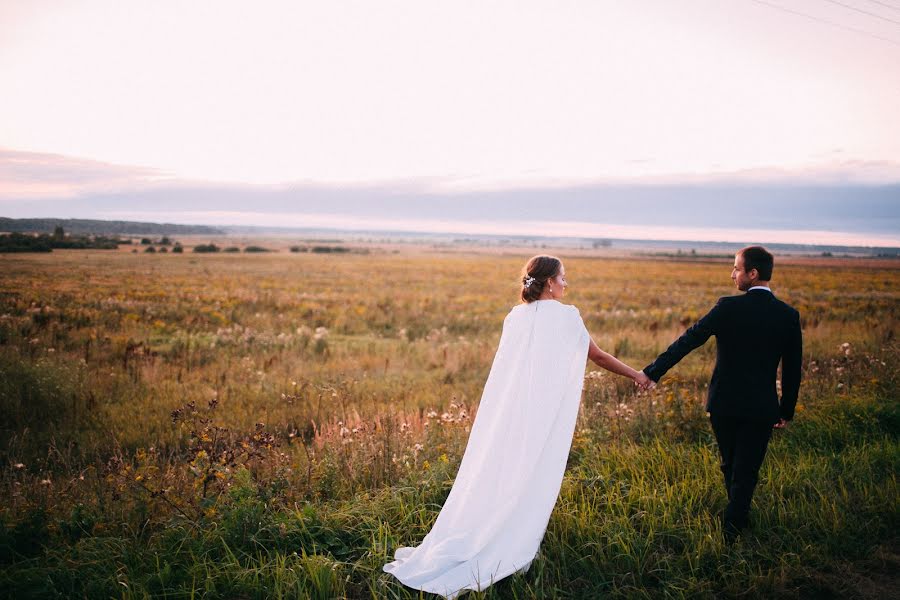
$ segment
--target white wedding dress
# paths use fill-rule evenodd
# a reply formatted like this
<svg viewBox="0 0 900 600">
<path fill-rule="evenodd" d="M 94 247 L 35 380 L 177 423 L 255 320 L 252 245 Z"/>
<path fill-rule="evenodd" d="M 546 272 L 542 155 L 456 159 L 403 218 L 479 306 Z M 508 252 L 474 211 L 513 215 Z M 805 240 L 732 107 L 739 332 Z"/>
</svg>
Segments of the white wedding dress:
<svg viewBox="0 0 900 600">
<path fill-rule="evenodd" d="M 543 300 L 515 306 L 504 320 L 501 338 L 454 484 L 432 528 L 419 546 L 397 548 L 394 561 L 382 567 L 405 585 L 453 599 L 465 590 L 480 590 L 513 573 L 527 570 L 538 550 L 559 492 L 579 408 L 590 337 L 577 308 L 552 300 Z"/>
</svg>

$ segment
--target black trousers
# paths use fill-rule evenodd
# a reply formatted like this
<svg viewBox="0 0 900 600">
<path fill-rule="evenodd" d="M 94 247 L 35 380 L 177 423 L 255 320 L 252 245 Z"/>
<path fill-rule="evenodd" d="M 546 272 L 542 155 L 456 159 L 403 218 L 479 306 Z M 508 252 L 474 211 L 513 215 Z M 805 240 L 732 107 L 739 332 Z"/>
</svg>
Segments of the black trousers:
<svg viewBox="0 0 900 600">
<path fill-rule="evenodd" d="M 727 530 L 741 530 L 747 526 L 752 497 L 758 481 L 758 476 L 772 432 L 773 424 L 767 421 L 711 413 L 710 417 L 712 428 L 718 444 L 722 460 L 721 467 L 728 496 L 728 503 L 724 516 L 724 525 Z"/>
</svg>

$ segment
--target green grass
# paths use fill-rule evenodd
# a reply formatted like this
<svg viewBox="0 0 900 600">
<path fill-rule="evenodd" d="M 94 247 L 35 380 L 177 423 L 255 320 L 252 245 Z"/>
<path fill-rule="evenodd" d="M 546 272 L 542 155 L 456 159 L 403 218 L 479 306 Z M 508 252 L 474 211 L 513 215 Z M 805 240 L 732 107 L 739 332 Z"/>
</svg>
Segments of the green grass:
<svg viewBox="0 0 900 600">
<path fill-rule="evenodd" d="M 853 579 L 821 577 L 846 568 L 859 575 L 890 577 L 889 565 L 895 564 L 898 517 L 896 468 L 900 454 L 896 429 L 887 425 L 896 415 L 863 431 L 845 427 L 833 417 L 841 408 L 829 407 L 774 439 L 762 471 L 749 534 L 732 548 L 723 545 L 716 516 L 725 504 L 715 446 L 706 433 L 693 441 L 675 441 L 662 437 L 634 440 L 580 435 L 540 552 L 529 573 L 500 582 L 481 596 L 488 598 L 535 598 L 778 597 L 807 596 L 813 582 L 834 597 L 858 597 Z M 322 597 L 417 597 L 380 571 L 398 545 L 417 544 L 428 530 L 448 492 L 455 465 L 447 463 L 418 479 L 332 501 L 307 503 L 290 509 L 279 505 L 245 472 L 214 517 L 196 525 L 177 519 L 146 529 L 105 533 L 78 531 L 102 521 L 105 515 L 71 514 L 68 519 L 36 525 L 50 540 L 39 553 L 29 558 L 18 553 L 6 567 L 0 584 L 10 597 Z M 852 403 L 857 409 L 876 410 L 883 398 Z M 13 534 L 8 527 L 6 545 L 14 535 L 35 536 L 28 527 Z M 881 553 L 886 565 L 870 564 Z"/>
</svg>

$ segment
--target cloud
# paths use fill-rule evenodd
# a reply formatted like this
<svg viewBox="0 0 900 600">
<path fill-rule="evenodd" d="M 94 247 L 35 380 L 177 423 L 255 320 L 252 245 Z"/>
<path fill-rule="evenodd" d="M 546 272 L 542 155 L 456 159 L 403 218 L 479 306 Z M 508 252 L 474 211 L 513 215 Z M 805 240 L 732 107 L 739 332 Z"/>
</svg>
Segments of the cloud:
<svg viewBox="0 0 900 600">
<path fill-rule="evenodd" d="M 0 200 L 11 199 L 70 198 L 89 194 L 141 188 L 167 178 L 166 173 L 153 168 L 120 165 L 57 154 L 32 152 L 0 148 Z"/>
<path fill-rule="evenodd" d="M 544 176 L 534 169 L 519 176 L 499 176 L 483 173 L 340 183 L 308 180 L 269 185 L 179 179 L 166 171 L 148 167 L 118 164 L 57 154 L 32 152 L 0 148 L 0 201 L 85 198 L 120 193 L 139 193 L 151 190 L 174 189 L 178 192 L 220 190 L 253 194 L 292 190 L 302 195 L 330 195 L 337 192 L 357 192 L 364 195 L 382 196 L 386 194 L 397 196 L 466 195 L 473 193 L 527 193 L 537 191 L 629 186 L 636 188 L 662 186 L 803 186 L 888 185 L 900 183 L 900 162 L 832 158 L 803 168 L 793 169 L 771 167 L 700 173 L 683 173 L 638 177 L 564 177 Z M 653 161 L 653 158 L 632 158 L 631 162 Z"/>
<path fill-rule="evenodd" d="M 225 225 L 288 225 L 352 229 L 365 228 L 443 231 L 551 232 L 570 235 L 646 237 L 663 235 L 664 230 L 701 239 L 700 228 L 716 236 L 715 230 L 767 231 L 790 237 L 800 230 L 811 232 L 805 239 L 848 239 L 845 234 L 876 240 L 897 240 L 900 227 L 900 166 L 889 162 L 846 160 L 803 170 L 765 168 L 709 174 L 694 174 L 636 179 L 532 179 L 484 184 L 485 178 L 449 177 L 414 178 L 346 184 L 303 181 L 274 185 L 241 184 L 180 180 L 160 170 L 50 154 L 0 149 L 0 211 L 7 217 L 130 218 Z"/>
</svg>

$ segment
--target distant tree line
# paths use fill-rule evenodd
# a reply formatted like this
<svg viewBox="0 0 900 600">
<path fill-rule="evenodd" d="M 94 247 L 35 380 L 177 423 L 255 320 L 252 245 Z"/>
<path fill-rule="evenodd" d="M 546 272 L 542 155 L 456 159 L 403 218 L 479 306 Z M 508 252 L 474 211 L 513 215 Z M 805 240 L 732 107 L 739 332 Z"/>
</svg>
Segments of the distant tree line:
<svg viewBox="0 0 900 600">
<path fill-rule="evenodd" d="M 223 230 L 209 226 L 160 223 L 82 219 L 35 218 L 18 219 L 0 217 L 0 231 L 4 232 L 35 233 L 50 233 L 58 226 L 64 227 L 70 234 L 77 235 L 215 235 L 225 234 Z"/>
<path fill-rule="evenodd" d="M 121 244 L 131 244 L 131 240 L 125 240 L 103 236 L 67 236 L 62 227 L 57 226 L 52 235 L 42 234 L 13 233 L 0 235 L 0 252 L 6 253 L 21 252 L 50 252 L 54 249 L 115 249 Z"/>
</svg>

